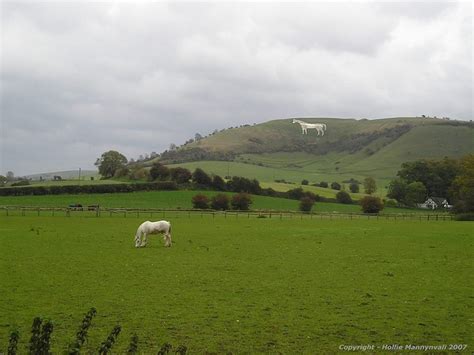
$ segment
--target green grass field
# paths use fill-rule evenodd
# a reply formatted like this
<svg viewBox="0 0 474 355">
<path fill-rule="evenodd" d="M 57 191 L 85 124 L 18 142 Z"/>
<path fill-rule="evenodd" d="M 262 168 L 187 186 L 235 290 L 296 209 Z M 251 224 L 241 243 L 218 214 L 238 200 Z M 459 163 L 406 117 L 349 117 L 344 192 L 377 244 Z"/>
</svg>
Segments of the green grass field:
<svg viewBox="0 0 474 355">
<path fill-rule="evenodd" d="M 163 343 L 185 344 L 191 353 L 337 353 L 341 344 L 469 344 L 468 352 L 473 350 L 472 321 L 473 317 L 472 276 L 473 232 L 472 223 L 368 220 L 233 219 L 197 217 L 172 219 L 174 247 L 168 249 L 163 247 L 161 238 L 151 238 L 147 248 L 135 249 L 132 238 L 141 219 L 131 218 L 33 217 L 0 217 L 0 283 L 3 289 L 0 304 L 0 352 L 6 351 L 9 332 L 15 328 L 20 330 L 20 352 L 25 353 L 32 320 L 37 315 L 54 321 L 52 353 L 62 353 L 73 339 L 85 312 L 95 306 L 99 314 L 93 319 L 85 353 L 96 353 L 98 346 L 117 323 L 123 328 L 113 353 L 124 353 L 133 332 L 139 335 L 139 351 L 155 354 Z"/>
<path fill-rule="evenodd" d="M 80 203 L 84 206 L 98 204 L 102 207 L 111 208 L 161 208 L 174 209 L 178 208 L 187 209 L 192 208 L 191 198 L 195 195 L 200 192 L 210 197 L 218 193 L 214 191 L 181 191 L 158 191 L 126 193 L 92 194 L 72 194 L 37 196 L 0 196 L 0 206 L 30 206 L 53 207 L 66 207 L 72 204 Z M 251 208 L 257 210 L 296 211 L 299 207 L 299 201 L 287 199 L 253 195 L 252 197 L 253 203 Z M 356 213 L 361 212 L 360 206 L 356 204 L 347 205 L 335 203 L 330 203 L 316 202 L 313 208 L 313 212 L 349 212 Z M 391 207 L 386 207 L 381 213 L 431 213 L 427 210 L 397 208 Z M 230 197 L 233 193 L 227 193 Z M 438 211 L 434 213 L 442 213 Z"/>
</svg>

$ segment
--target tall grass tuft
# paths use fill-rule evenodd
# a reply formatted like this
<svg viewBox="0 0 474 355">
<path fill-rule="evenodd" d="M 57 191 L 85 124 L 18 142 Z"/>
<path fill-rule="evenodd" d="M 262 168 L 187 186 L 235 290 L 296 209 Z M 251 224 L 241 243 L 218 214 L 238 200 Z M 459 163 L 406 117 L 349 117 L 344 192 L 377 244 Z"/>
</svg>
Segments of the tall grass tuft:
<svg viewBox="0 0 474 355">
<path fill-rule="evenodd" d="M 91 324 L 92 319 L 96 314 L 97 312 L 95 308 L 91 308 L 85 315 L 82 321 L 81 326 L 79 330 L 76 334 L 76 338 L 74 342 L 69 345 L 68 352 L 69 355 L 78 355 L 82 346 L 85 342 L 87 340 L 87 336 L 88 330 Z"/>
<path fill-rule="evenodd" d="M 17 330 L 15 330 L 11 332 L 9 340 L 9 344 L 7 354 L 10 355 L 16 355 L 17 351 L 19 336 L 19 331 Z"/>
<path fill-rule="evenodd" d="M 98 350 L 99 354 L 108 354 L 116 340 L 118 336 L 121 331 L 121 327 L 120 325 L 116 325 L 111 332 L 107 338 L 101 345 Z"/>
</svg>

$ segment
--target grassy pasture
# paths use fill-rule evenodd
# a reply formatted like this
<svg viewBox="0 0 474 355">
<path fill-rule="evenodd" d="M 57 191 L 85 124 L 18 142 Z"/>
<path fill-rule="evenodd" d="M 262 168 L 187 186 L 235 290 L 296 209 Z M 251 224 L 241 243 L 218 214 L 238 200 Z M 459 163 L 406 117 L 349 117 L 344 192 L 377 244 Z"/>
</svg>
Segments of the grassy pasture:
<svg viewBox="0 0 474 355">
<path fill-rule="evenodd" d="M 210 219 L 197 217 L 172 219 L 174 247 L 165 249 L 160 238 L 151 238 L 147 248 L 133 248 L 133 235 L 141 220 L 135 218 L 29 217 L 0 217 L 0 283 L 3 289 L 0 304 L 0 352 L 6 350 L 9 331 L 16 327 L 21 330 L 20 349 L 24 352 L 33 316 L 39 315 L 54 320 L 53 353 L 61 353 L 73 338 L 84 313 L 93 305 L 99 312 L 93 320 L 85 350 L 94 352 L 116 323 L 122 324 L 123 329 L 114 348 L 114 353 L 124 353 L 133 331 L 139 335 L 139 350 L 155 354 L 163 342 L 186 344 L 192 353 L 256 353 L 336 353 L 340 344 L 433 344 L 466 343 L 472 348 L 472 321 L 473 317 L 472 276 L 473 231 L 471 223 L 369 220 L 340 220 Z"/>
<path fill-rule="evenodd" d="M 98 204 L 103 207 L 114 208 L 166 208 L 170 209 L 179 208 L 187 209 L 192 207 L 191 198 L 198 193 L 201 193 L 212 196 L 218 193 L 214 191 L 181 191 L 158 191 L 104 194 L 72 194 L 56 195 L 34 196 L 0 196 L 0 206 L 31 206 L 54 207 L 66 207 L 71 204 L 75 203 L 79 203 L 85 206 L 94 204 Z M 287 199 L 253 195 L 253 200 L 252 209 L 269 210 L 298 210 L 299 201 Z M 357 213 L 361 212 L 360 206 L 355 204 L 351 205 L 347 205 L 335 203 L 328 203 L 316 202 L 313 208 L 313 212 L 347 212 Z M 383 210 L 383 213 L 429 213 L 428 210 L 405 209 L 399 208 L 388 207 Z M 286 185 L 294 189 L 294 185 Z M 230 196 L 234 193 L 226 193 Z"/>
</svg>

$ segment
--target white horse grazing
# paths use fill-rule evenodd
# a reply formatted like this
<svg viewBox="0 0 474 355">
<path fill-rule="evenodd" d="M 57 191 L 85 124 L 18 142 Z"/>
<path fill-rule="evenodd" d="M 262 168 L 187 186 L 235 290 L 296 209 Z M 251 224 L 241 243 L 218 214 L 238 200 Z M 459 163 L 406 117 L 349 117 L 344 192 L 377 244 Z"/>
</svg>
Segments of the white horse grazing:
<svg viewBox="0 0 474 355">
<path fill-rule="evenodd" d="M 171 239 L 171 225 L 169 221 L 162 221 L 153 222 L 147 221 L 143 222 L 138 228 L 135 237 L 135 245 L 138 249 L 138 247 L 145 247 L 147 242 L 147 234 L 155 234 L 162 233 L 164 238 L 166 247 L 171 247 L 172 244 Z"/>
<path fill-rule="evenodd" d="M 300 120 L 294 119 L 293 118 L 292 124 L 296 123 L 300 124 L 302 130 L 302 134 L 308 134 L 307 130 L 310 129 L 315 129 L 317 130 L 317 134 L 319 137 L 320 133 L 323 137 L 326 129 L 326 124 L 316 123 L 308 123 Z"/>
</svg>

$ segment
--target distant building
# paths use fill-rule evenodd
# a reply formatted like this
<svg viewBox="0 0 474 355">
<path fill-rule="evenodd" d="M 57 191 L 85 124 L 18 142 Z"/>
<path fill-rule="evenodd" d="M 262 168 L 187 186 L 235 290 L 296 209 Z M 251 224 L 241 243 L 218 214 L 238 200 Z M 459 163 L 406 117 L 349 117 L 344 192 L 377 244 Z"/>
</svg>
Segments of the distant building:
<svg viewBox="0 0 474 355">
<path fill-rule="evenodd" d="M 433 209 L 431 210 L 442 208 L 448 209 L 452 208 L 452 204 L 451 206 L 446 198 L 438 197 L 429 197 L 424 203 L 420 204 L 418 204 L 418 207 L 428 209 Z"/>
</svg>

